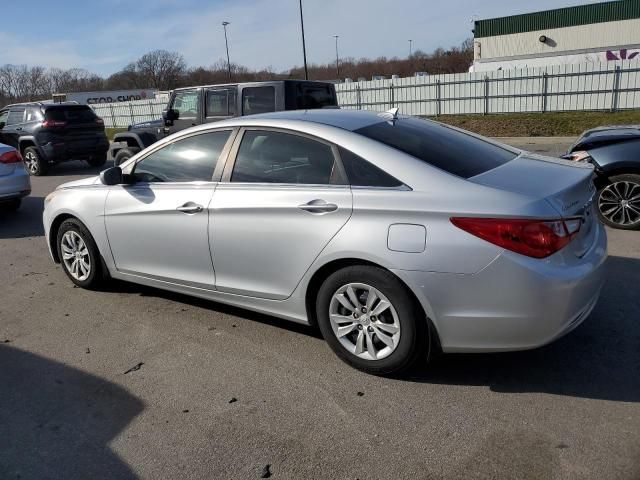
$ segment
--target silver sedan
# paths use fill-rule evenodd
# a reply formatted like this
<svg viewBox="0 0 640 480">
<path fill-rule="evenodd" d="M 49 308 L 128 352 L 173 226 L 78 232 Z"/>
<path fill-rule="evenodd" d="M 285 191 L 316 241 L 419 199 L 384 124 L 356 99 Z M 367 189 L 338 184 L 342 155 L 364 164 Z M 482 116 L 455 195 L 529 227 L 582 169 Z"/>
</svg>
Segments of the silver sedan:
<svg viewBox="0 0 640 480">
<path fill-rule="evenodd" d="M 31 193 L 31 187 L 30 180 L 20 153 L 13 147 L 0 143 L 0 210 L 14 210 L 18 209 L 21 203 L 21 199 Z"/>
<path fill-rule="evenodd" d="M 326 341 L 341 359 L 367 372 L 382 374 L 396 373 L 437 348 L 449 353 L 529 349 L 547 344 L 578 326 L 592 312 L 602 285 L 606 246 L 606 232 L 593 214 L 592 166 L 526 153 L 438 123 L 385 112 L 318 110 L 272 113 L 202 125 L 170 136 L 96 177 L 62 185 L 45 199 L 44 226 L 51 255 L 75 284 L 89 289 L 110 277 L 183 293 L 274 315 L 291 321 L 318 325 Z"/>
</svg>

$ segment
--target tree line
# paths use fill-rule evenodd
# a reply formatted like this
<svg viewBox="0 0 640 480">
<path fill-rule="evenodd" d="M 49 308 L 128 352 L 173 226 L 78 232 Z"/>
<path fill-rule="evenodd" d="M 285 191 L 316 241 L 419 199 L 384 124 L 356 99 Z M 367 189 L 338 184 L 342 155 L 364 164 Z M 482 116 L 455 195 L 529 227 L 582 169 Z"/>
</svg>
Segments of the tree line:
<svg viewBox="0 0 640 480">
<path fill-rule="evenodd" d="M 157 50 L 145 54 L 119 71 L 106 78 L 79 68 L 64 69 L 22 65 L 5 65 L 0 67 L 0 105 L 19 102 L 50 99 L 54 93 L 68 93 L 86 91 L 141 89 L 148 88 L 167 90 L 186 86 L 225 83 L 230 82 L 226 60 L 220 60 L 209 67 L 188 67 L 181 53 Z M 467 39 L 461 45 L 447 49 L 439 48 L 429 54 L 418 49 L 408 58 L 386 57 L 357 59 L 350 57 L 340 59 L 338 66 L 334 63 L 308 65 L 309 78 L 316 80 L 334 80 L 348 77 L 356 80 L 362 77 L 369 79 L 374 75 L 389 76 L 396 73 L 402 77 L 411 76 L 416 72 L 426 72 L 430 74 L 455 73 L 466 72 L 473 60 L 473 39 Z M 304 67 L 296 67 L 284 72 L 277 72 L 272 69 L 254 70 L 231 63 L 231 82 L 259 81 L 277 79 L 304 79 Z"/>
</svg>

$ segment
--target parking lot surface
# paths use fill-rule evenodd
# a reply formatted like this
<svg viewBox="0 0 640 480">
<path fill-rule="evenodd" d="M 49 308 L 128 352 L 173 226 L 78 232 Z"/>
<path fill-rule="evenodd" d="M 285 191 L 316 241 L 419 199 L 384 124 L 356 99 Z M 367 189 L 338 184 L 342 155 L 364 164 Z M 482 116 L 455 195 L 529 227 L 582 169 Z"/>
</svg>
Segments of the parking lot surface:
<svg viewBox="0 0 640 480">
<path fill-rule="evenodd" d="M 608 278 L 599 302 L 590 318 L 571 334 L 542 349 L 515 353 L 440 356 L 430 366 L 419 365 L 401 378 L 381 378 L 363 374 L 342 363 L 313 329 L 222 305 L 130 284 L 114 283 L 104 292 L 77 289 L 49 258 L 40 221 L 44 197 L 60 183 L 96 173 L 82 162 L 71 162 L 54 168 L 48 177 L 33 178 L 33 192 L 18 212 L 0 214 L 0 479 L 252 479 L 270 473 L 272 478 L 305 479 L 577 478 L 639 479 L 640 471 L 640 232 L 609 231 Z M 566 144 L 513 138 L 510 143 L 551 155 L 565 150 Z"/>
</svg>

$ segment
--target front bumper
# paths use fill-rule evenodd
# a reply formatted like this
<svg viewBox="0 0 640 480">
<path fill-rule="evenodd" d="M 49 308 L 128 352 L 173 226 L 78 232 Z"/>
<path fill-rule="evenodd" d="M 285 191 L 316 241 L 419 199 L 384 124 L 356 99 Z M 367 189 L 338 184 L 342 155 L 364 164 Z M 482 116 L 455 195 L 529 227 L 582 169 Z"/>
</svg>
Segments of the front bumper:
<svg viewBox="0 0 640 480">
<path fill-rule="evenodd" d="M 25 197 L 31 193 L 30 177 L 22 164 L 18 164 L 12 173 L 0 176 L 0 201 Z"/>
<path fill-rule="evenodd" d="M 550 343 L 575 328 L 586 319 L 596 305 L 604 280 L 604 265 L 607 255 L 607 242 L 605 229 L 598 223 L 594 241 L 586 255 L 570 264 L 549 259 L 539 260 L 505 252 L 481 271 L 471 275 L 395 270 L 394 273 L 407 283 L 430 314 L 444 352 L 465 352 L 527 350 Z"/>
</svg>

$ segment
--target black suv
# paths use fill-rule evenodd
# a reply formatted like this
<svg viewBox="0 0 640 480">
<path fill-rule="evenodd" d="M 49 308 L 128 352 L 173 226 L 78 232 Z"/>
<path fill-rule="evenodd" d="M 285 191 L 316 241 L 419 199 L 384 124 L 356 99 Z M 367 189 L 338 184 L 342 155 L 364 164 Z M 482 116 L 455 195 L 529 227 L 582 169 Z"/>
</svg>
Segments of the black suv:
<svg viewBox="0 0 640 480">
<path fill-rule="evenodd" d="M 68 160 L 86 160 L 91 166 L 98 167 L 103 165 L 106 161 L 109 144 L 105 131 L 103 120 L 96 116 L 93 110 L 88 106 L 75 103 L 26 103 L 7 106 L 0 110 L 0 142 L 15 147 L 21 152 L 28 171 L 31 175 L 44 175 L 51 165 Z"/>
<path fill-rule="evenodd" d="M 114 158 L 115 165 L 119 165 L 137 153 L 165 136 L 190 127 L 233 117 L 284 110 L 328 108 L 338 108 L 337 98 L 334 84 L 323 82 L 292 80 L 201 86 L 176 89 L 172 93 L 162 119 L 130 125 L 127 132 L 116 134 L 109 154 Z"/>
</svg>

